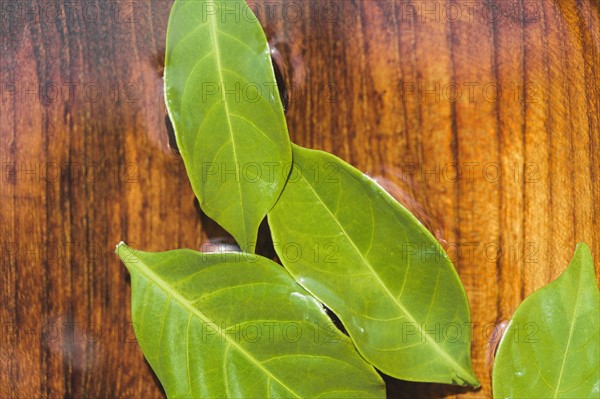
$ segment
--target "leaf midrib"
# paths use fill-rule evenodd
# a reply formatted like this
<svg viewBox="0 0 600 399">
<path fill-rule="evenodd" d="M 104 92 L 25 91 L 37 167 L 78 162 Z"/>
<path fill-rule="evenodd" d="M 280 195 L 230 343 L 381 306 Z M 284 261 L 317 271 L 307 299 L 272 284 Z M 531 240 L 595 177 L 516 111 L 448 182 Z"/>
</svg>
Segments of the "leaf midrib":
<svg viewBox="0 0 600 399">
<path fill-rule="evenodd" d="M 574 329 L 575 320 L 577 316 L 581 295 L 581 286 L 583 276 L 583 272 L 580 270 L 577 289 L 577 298 L 572 318 L 570 325 L 569 334 L 566 347 L 565 352 L 561 366 L 560 372 L 558 378 L 557 383 L 553 397 L 554 399 L 558 398 L 559 391 L 564 373 L 564 369 L 568 355 L 570 345 L 572 340 Z"/>
<path fill-rule="evenodd" d="M 221 58 L 221 51 L 219 43 L 217 39 L 217 13 L 213 13 L 211 20 L 209 23 L 211 35 L 211 41 L 215 51 L 215 57 L 222 91 L 224 89 L 225 81 L 223 74 L 223 68 Z M 236 176 L 238 173 L 238 158 L 234 133 L 231 120 L 231 116 L 227 99 L 223 97 L 224 109 L 225 113 L 232 146 L 233 157 L 235 160 Z M 244 242 L 240 243 L 242 245 L 246 248 L 248 237 L 247 226 L 244 203 L 243 193 L 241 188 L 241 184 L 237 183 L 236 186 L 237 187 L 241 205 L 240 208 L 244 234 Z"/>
<path fill-rule="evenodd" d="M 377 281 L 383 288 L 385 292 L 397 306 L 407 317 L 407 318 L 415 324 L 421 337 L 425 337 L 421 326 L 415 318 L 393 294 L 377 273 L 376 273 L 371 264 L 363 255 L 343 226 L 311 184 L 309 180 L 304 175 L 302 169 L 298 168 L 300 175 L 312 192 L 327 211 L 331 217 L 341 230 L 363 262 L 368 268 Z M 434 341 L 427 340 L 424 342 L 429 342 L 432 347 L 446 359 L 449 363 L 454 365 L 464 373 L 464 377 L 471 379 L 471 373 L 465 369 L 450 356 Z"/>
<path fill-rule="evenodd" d="M 221 338 L 243 355 L 254 365 L 270 378 L 274 380 L 287 390 L 297 398 L 303 397 L 284 383 L 274 375 L 266 368 L 254 357 L 222 331 L 222 329 L 216 323 L 195 307 L 191 305 L 189 301 L 151 270 L 141 259 L 136 257 L 139 261 L 133 267 L 142 275 L 147 279 L 152 282 L 178 303 L 191 314 L 196 316 L 205 323 L 210 323 L 216 326 L 216 329 Z"/>
</svg>

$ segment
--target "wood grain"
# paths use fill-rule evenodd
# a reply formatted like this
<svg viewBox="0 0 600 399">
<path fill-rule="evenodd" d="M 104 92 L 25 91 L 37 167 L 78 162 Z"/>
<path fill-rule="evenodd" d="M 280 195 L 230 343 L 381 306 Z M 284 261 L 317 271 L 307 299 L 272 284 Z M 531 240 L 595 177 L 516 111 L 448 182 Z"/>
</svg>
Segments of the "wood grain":
<svg viewBox="0 0 600 399">
<path fill-rule="evenodd" d="M 289 2 L 252 1 L 273 47 L 278 50 L 290 97 L 287 115 L 294 142 L 332 152 L 384 182 L 389 189 L 422 218 L 448 248 L 468 292 L 472 310 L 474 367 L 483 387 L 478 392 L 438 385 L 389 381 L 390 397 L 435 397 L 487 398 L 491 397 L 489 342 L 492 328 L 509 317 L 524 297 L 558 276 L 566 266 L 578 241 L 589 243 L 596 259 L 600 259 L 600 92 L 600 10 L 596 0 L 438 1 L 336 1 Z M 198 212 L 181 160 L 168 144 L 162 88 L 165 31 L 171 3 L 167 1 L 133 1 L 38 2 L 16 1 L 0 3 L 0 235 L 1 285 L 0 398 L 71 397 L 159 397 L 163 395 L 134 338 L 129 314 L 130 289 L 127 272 L 113 253 L 114 245 L 121 240 L 151 251 L 185 247 L 196 248 L 224 232 Z"/>
</svg>

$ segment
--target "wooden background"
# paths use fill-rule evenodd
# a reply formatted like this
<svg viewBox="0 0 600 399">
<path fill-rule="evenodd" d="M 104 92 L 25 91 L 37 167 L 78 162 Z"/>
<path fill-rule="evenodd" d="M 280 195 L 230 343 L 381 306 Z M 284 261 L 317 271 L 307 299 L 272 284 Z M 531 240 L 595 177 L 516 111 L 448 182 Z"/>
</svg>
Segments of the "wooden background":
<svg viewBox="0 0 600 399">
<path fill-rule="evenodd" d="M 474 368 L 483 385 L 479 392 L 437 385 L 391 382 L 390 397 L 437 397 L 490 398 L 490 338 L 492 328 L 508 318 L 525 296 L 558 276 L 566 266 L 578 241 L 586 241 L 600 260 L 600 100 L 600 12 L 597 0 L 421 1 L 295 1 L 254 3 L 270 41 L 280 54 L 279 61 L 291 95 L 287 116 L 293 141 L 309 147 L 329 150 L 381 180 L 447 244 L 471 300 Z M 180 159 L 169 146 L 162 89 L 162 65 L 170 1 L 121 1 L 43 2 L 14 0 L 0 3 L 0 180 L 0 298 L 1 304 L 0 397 L 154 398 L 163 395 L 133 336 L 130 320 L 130 289 L 127 272 L 112 251 L 120 239 L 149 251 L 184 247 L 199 248 L 201 243 L 223 234 L 218 227 L 199 214 Z"/>
</svg>

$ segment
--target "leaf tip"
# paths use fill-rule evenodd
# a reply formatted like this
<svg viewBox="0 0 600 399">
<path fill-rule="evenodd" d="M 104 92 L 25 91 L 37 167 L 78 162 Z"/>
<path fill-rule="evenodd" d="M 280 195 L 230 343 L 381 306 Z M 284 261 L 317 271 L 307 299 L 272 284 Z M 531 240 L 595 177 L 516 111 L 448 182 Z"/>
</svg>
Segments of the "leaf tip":
<svg viewBox="0 0 600 399">
<path fill-rule="evenodd" d="M 126 243 L 123 241 L 121 241 L 116 245 L 115 250 L 115 254 L 118 254 L 119 252 L 120 247 L 123 246 L 127 247 Z"/>
<path fill-rule="evenodd" d="M 130 248 L 123 240 L 116 245 L 115 252 L 119 257 L 127 269 L 130 270 L 131 263 L 137 263 L 137 258 L 135 254 L 136 251 Z"/>
<path fill-rule="evenodd" d="M 481 384 L 471 367 L 469 370 L 467 371 L 467 375 L 463 376 L 456 376 L 459 378 L 463 381 L 463 385 L 467 386 L 471 386 L 472 388 L 476 389 L 481 387 Z"/>
<path fill-rule="evenodd" d="M 575 255 L 578 255 L 583 256 L 590 259 L 592 258 L 591 251 L 590 247 L 584 242 L 580 242 L 576 244 Z"/>
</svg>

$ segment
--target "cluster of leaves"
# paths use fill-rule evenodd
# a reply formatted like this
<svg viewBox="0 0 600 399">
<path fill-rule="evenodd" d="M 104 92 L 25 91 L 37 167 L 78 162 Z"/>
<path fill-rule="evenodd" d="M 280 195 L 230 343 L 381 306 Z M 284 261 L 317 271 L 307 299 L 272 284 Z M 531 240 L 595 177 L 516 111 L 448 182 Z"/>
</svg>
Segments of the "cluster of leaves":
<svg viewBox="0 0 600 399">
<path fill-rule="evenodd" d="M 202 210 L 233 235 L 243 252 L 237 253 L 200 253 L 188 249 L 148 254 L 121 243 L 116 250 L 132 275 L 132 317 L 138 328 L 135 334 L 146 357 L 170 397 L 385 397 L 385 385 L 375 369 L 404 380 L 479 386 L 470 362 L 470 314 L 465 291 L 451 262 L 435 239 L 414 216 L 366 175 L 332 155 L 291 144 L 264 31 L 244 1 L 213 2 L 176 0 L 169 20 L 165 74 L 166 102 L 186 170 Z M 581 295 L 575 299 L 573 322 L 587 320 L 586 332 L 598 334 L 598 320 L 588 313 L 598 308 L 597 287 L 586 287 L 581 279 Z M 281 265 L 255 253 L 258 227 L 266 216 Z M 518 366 L 497 367 L 493 376 L 505 381 L 497 391 L 499 396 L 512 395 L 506 386 L 515 387 L 510 379 L 530 366 L 531 355 L 526 353 Z M 569 340 L 563 358 L 563 369 L 573 370 L 571 352 L 593 344 Z M 573 389 L 562 369 L 554 386 L 554 394 Z M 500 350 L 511 356 L 524 350 L 505 336 Z M 457 326 L 460 332 L 449 339 L 439 336 L 440 326 Z M 335 312 L 348 335 L 335 327 L 323 306 Z M 558 281 L 576 279 L 570 274 L 590 273 L 585 258 L 580 268 Z M 598 357 L 587 347 L 590 368 L 598 365 Z M 514 316 L 530 317 L 526 310 Z M 569 338 L 580 331 L 571 328 Z M 540 305 L 530 300 L 529 308 Z M 556 361 L 549 355 L 543 361 Z"/>
</svg>

